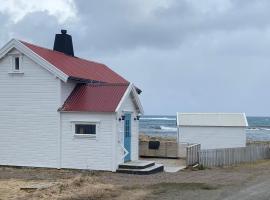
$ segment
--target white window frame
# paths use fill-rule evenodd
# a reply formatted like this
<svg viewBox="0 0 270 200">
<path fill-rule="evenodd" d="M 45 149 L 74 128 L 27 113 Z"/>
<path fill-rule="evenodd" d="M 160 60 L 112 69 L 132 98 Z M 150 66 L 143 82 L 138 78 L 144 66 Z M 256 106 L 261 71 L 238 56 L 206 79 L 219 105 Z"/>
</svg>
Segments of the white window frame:
<svg viewBox="0 0 270 200">
<path fill-rule="evenodd" d="M 23 55 L 18 53 L 13 53 L 15 54 L 9 54 L 10 58 L 11 70 L 9 73 L 14 74 L 22 74 L 23 72 Z M 15 65 L 15 58 L 19 58 L 19 70 L 16 70 Z"/>
<path fill-rule="evenodd" d="M 72 133 L 75 138 L 89 138 L 96 139 L 98 134 L 99 134 L 100 125 L 100 121 L 73 121 L 71 122 L 72 126 Z M 96 134 L 76 134 L 76 125 L 95 125 L 96 127 Z"/>
</svg>

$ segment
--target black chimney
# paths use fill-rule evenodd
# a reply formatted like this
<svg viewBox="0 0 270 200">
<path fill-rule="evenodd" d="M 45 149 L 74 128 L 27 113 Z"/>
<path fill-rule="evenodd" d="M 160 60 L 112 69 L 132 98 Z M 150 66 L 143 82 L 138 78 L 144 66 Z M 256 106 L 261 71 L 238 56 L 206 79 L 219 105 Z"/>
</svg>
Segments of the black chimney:
<svg viewBox="0 0 270 200">
<path fill-rule="evenodd" d="M 67 34 L 67 30 L 61 30 L 61 34 L 56 34 L 55 37 L 54 45 L 53 50 L 61 52 L 71 56 L 74 56 L 73 46 L 72 39 L 71 35 Z"/>
</svg>

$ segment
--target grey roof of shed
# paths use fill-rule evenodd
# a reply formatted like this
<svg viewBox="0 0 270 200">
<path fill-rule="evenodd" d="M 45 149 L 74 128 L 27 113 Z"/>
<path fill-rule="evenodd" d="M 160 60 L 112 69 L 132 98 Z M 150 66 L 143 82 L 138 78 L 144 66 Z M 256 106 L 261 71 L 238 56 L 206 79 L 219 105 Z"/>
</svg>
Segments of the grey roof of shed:
<svg viewBox="0 0 270 200">
<path fill-rule="evenodd" d="M 246 127 L 249 125 L 248 124 L 245 113 L 177 113 L 177 125 L 180 126 L 193 126 L 222 127 Z"/>
</svg>

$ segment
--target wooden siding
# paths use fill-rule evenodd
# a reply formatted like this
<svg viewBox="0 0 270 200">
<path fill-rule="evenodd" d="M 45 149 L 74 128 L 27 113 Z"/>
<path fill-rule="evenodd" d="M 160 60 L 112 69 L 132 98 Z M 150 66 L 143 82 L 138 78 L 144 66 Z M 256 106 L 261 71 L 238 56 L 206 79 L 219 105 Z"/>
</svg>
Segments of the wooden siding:
<svg viewBox="0 0 270 200">
<path fill-rule="evenodd" d="M 66 98 L 72 90 L 74 86 L 72 82 L 65 83 L 61 81 L 45 69 L 34 62 L 25 56 L 23 56 L 23 74 L 10 74 L 11 66 L 9 58 L 5 57 L 0 60 L 0 116 L 0 165 L 28 166 L 39 167 L 90 169 L 115 171 L 120 163 L 124 162 L 121 158 L 123 154 L 119 147 L 119 143 L 123 137 L 123 121 L 117 121 L 118 117 L 122 115 L 124 111 L 132 112 L 132 142 L 131 147 L 132 149 L 131 160 L 138 160 L 138 143 L 139 121 L 134 119 L 137 115 L 134 104 L 130 96 L 126 98 L 118 113 L 72 113 L 61 113 L 57 112 L 58 108 L 62 105 Z M 100 121 L 97 135 L 95 139 L 91 138 L 75 137 L 72 128 L 72 121 Z"/>
<path fill-rule="evenodd" d="M 23 60 L 21 64 L 23 65 L 23 74 L 18 74 L 10 73 L 11 69 L 11 64 L 8 55 L 0 60 L 0 122 L 0 164 L 3 165 L 29 166 L 42 167 L 58 167 L 59 117 L 59 113 L 56 112 L 59 107 L 59 80 L 45 69 L 35 63 L 27 57 L 23 55 Z"/>
<path fill-rule="evenodd" d="M 76 85 L 76 83 L 72 81 L 69 80 L 67 83 L 63 83 L 65 82 L 61 81 L 61 105 L 62 106 L 75 87 Z"/>
<path fill-rule="evenodd" d="M 266 144 L 260 144 L 262 145 L 256 144 L 245 147 L 239 148 L 212 149 L 210 150 L 203 150 L 199 151 L 199 163 L 206 167 L 228 166 L 235 165 L 246 162 L 254 162 L 258 160 L 266 159 L 270 159 L 270 145 Z"/>
<path fill-rule="evenodd" d="M 188 145 L 186 148 L 186 165 L 189 166 L 194 165 L 199 163 L 199 154 L 201 146 L 200 144 L 191 144 L 193 145 Z"/>
<path fill-rule="evenodd" d="M 110 114 L 106 113 L 61 113 L 62 131 L 62 168 L 74 168 L 81 169 L 102 170 L 106 170 L 113 171 L 112 161 L 114 159 L 112 154 L 113 144 L 112 140 L 113 138 L 115 127 L 115 114 L 111 113 Z M 97 133 L 95 138 L 74 135 L 73 126 L 76 121 L 76 123 L 83 122 L 97 122 Z"/>
<path fill-rule="evenodd" d="M 180 125 L 179 132 L 179 143 L 187 143 L 192 144 L 196 143 L 201 144 L 201 149 L 209 149 L 224 148 L 245 147 L 246 145 L 246 139 L 245 128 L 243 127 L 181 127 Z"/>
</svg>

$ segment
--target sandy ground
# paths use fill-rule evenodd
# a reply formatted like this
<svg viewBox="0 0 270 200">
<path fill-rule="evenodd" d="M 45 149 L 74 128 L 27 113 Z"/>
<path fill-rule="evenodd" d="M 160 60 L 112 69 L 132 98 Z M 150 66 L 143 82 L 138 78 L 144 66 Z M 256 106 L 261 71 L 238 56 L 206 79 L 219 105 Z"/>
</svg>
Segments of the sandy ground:
<svg viewBox="0 0 270 200">
<path fill-rule="evenodd" d="M 216 199 L 235 200 L 242 199 L 247 200 L 251 199 L 262 200 L 270 199 L 270 161 L 260 161 L 253 164 L 243 164 L 236 167 L 199 170 L 194 171 L 189 169 L 175 173 L 161 173 L 145 176 L 122 174 L 106 172 L 97 172 L 66 170 L 42 169 L 23 169 L 0 167 L 0 200 L 13 199 L 19 199 L 23 200 L 30 199 L 72 199 L 74 200 L 95 199 L 144 200 L 185 199 L 215 200 Z"/>
</svg>

